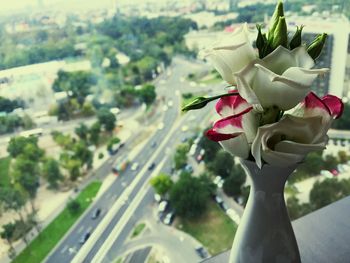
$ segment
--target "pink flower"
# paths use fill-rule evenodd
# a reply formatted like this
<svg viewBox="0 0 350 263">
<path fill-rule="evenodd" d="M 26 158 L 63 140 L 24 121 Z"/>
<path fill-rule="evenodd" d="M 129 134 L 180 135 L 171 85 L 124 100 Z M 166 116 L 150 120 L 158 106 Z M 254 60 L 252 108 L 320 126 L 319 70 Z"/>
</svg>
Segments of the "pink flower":
<svg viewBox="0 0 350 263">
<path fill-rule="evenodd" d="M 253 110 L 252 106 L 247 103 L 240 95 L 233 95 L 235 96 L 223 97 L 216 103 L 216 111 L 222 118 L 214 123 L 213 128 L 206 132 L 206 136 L 213 141 L 219 142 L 224 149 L 233 155 L 243 158 L 247 158 L 249 156 L 250 146 L 255 137 L 257 126 L 257 120 L 255 115 L 252 110 Z"/>
</svg>

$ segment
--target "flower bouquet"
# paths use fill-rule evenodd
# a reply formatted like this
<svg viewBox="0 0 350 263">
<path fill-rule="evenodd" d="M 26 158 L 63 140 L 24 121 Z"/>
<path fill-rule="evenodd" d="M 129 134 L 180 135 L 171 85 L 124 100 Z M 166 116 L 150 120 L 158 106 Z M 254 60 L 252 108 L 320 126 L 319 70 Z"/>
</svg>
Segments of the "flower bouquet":
<svg viewBox="0 0 350 263">
<path fill-rule="evenodd" d="M 225 150 L 233 155 L 241 158 L 243 167 L 252 180 L 250 195 L 234 241 L 230 259 L 231 263 L 282 262 L 300 262 L 300 257 L 296 241 L 286 208 L 283 193 L 285 183 L 288 177 L 309 152 L 323 150 L 328 142 L 327 132 L 333 120 L 341 116 L 343 109 L 343 102 L 334 95 L 326 95 L 321 98 L 311 91 L 311 85 L 317 77 L 328 72 L 326 68 L 316 69 L 314 64 L 321 52 L 327 37 L 325 33 L 318 35 L 313 42 L 308 45 L 302 43 L 302 26 L 297 27 L 295 34 L 289 39 L 283 8 L 283 4 L 278 2 L 267 33 L 263 33 L 261 25 L 257 25 L 256 49 L 253 48 L 249 40 L 247 25 L 244 25 L 228 37 L 222 39 L 212 47 L 202 51 L 203 56 L 212 63 L 221 76 L 230 85 L 227 93 L 212 97 L 199 97 L 182 109 L 185 111 L 199 109 L 207 105 L 210 101 L 217 100 L 216 111 L 220 117 L 206 133 L 208 138 L 219 143 Z"/>
</svg>

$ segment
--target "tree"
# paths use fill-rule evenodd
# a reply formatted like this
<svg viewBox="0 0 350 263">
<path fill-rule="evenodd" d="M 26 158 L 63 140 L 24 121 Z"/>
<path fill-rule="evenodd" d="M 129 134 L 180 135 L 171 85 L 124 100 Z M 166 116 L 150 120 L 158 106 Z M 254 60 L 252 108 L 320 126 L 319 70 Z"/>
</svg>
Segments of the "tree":
<svg viewBox="0 0 350 263">
<path fill-rule="evenodd" d="M 17 226 L 13 223 L 9 223 L 2 226 L 3 230 L 0 233 L 1 238 L 6 240 L 10 246 L 13 251 L 14 249 L 12 242 L 12 238 L 13 239 L 16 227 Z"/>
<path fill-rule="evenodd" d="M 208 168 L 215 174 L 221 176 L 222 178 L 226 178 L 230 175 L 234 165 L 234 160 L 232 155 L 228 153 L 223 150 L 219 150 L 221 151 L 218 151 L 213 161 L 208 164 Z"/>
<path fill-rule="evenodd" d="M 195 218 L 200 216 L 206 210 L 209 196 L 210 196 L 209 187 L 202 182 L 204 181 L 197 177 L 192 177 L 189 173 L 184 172 L 180 176 L 179 180 L 174 184 L 170 191 L 170 201 L 179 215 L 188 218 Z"/>
<path fill-rule="evenodd" d="M 21 192 L 16 189 L 7 187 L 3 187 L 5 188 L 0 188 L 0 200 L 5 210 L 11 210 L 15 211 L 18 215 L 20 219 L 20 220 L 24 222 L 24 219 L 22 214 L 21 211 L 26 202 L 25 198 Z"/>
<path fill-rule="evenodd" d="M 16 158 L 19 154 L 23 153 L 23 149 L 24 150 L 26 145 L 29 144 L 31 144 L 37 147 L 38 147 L 37 143 L 38 139 L 35 137 L 28 137 L 28 138 L 21 136 L 17 136 L 19 137 L 12 137 L 9 142 L 7 149 L 8 153 L 12 156 L 10 157 Z"/>
<path fill-rule="evenodd" d="M 82 141 L 78 141 L 80 142 L 75 143 L 73 147 L 73 153 L 74 151 L 73 159 L 81 160 L 80 161 L 83 166 L 84 164 L 87 165 L 87 168 L 90 169 L 92 168 L 93 160 L 93 155 L 91 151 L 89 150 L 87 145 L 86 142 Z"/>
<path fill-rule="evenodd" d="M 29 172 L 25 172 L 21 174 L 20 175 L 17 179 L 18 184 L 21 186 L 24 191 L 28 194 L 30 203 L 31 205 L 32 211 L 35 215 L 36 212 L 34 202 L 34 200 L 37 194 L 37 191 L 39 187 L 39 178 L 37 174 L 34 174 Z"/>
<path fill-rule="evenodd" d="M 291 220 L 294 220 L 311 212 L 312 211 L 310 205 L 311 204 L 300 204 L 298 198 L 294 196 L 292 196 L 287 199 L 287 207 L 289 216 Z"/>
<path fill-rule="evenodd" d="M 75 133 L 81 140 L 85 140 L 86 142 L 88 135 L 89 130 L 88 128 L 85 124 L 81 123 L 78 127 L 75 128 Z"/>
<path fill-rule="evenodd" d="M 323 165 L 325 170 L 331 170 L 336 168 L 338 163 L 337 158 L 332 155 L 329 155 L 329 154 L 325 156 Z"/>
<path fill-rule="evenodd" d="M 171 189 L 173 185 L 173 181 L 171 179 L 169 175 L 162 173 L 157 176 L 150 179 L 150 183 L 153 187 L 154 188 L 156 193 L 163 196 L 164 195 Z"/>
<path fill-rule="evenodd" d="M 138 90 L 138 94 L 140 98 L 140 100 L 148 105 L 149 105 L 154 102 L 154 101 L 156 98 L 155 86 L 150 84 L 146 84 L 145 86 L 144 84 L 140 90 Z"/>
<path fill-rule="evenodd" d="M 80 211 L 81 207 L 81 206 L 79 202 L 75 200 L 71 200 L 67 205 L 67 207 L 70 213 L 73 215 L 77 214 Z"/>
<path fill-rule="evenodd" d="M 113 146 L 118 144 L 120 143 L 120 139 L 117 137 L 112 137 L 114 138 L 110 139 L 107 145 L 107 150 L 110 152 L 114 151 L 113 150 Z"/>
<path fill-rule="evenodd" d="M 347 155 L 346 151 L 339 151 L 338 154 L 338 158 L 339 162 L 343 164 L 348 162 L 350 158 L 350 156 Z"/>
<path fill-rule="evenodd" d="M 176 147 L 176 151 L 174 157 L 175 169 L 179 170 L 180 169 L 181 169 L 186 165 L 187 161 L 187 154 L 189 150 L 189 145 L 184 143 L 185 144 L 180 144 Z"/>
<path fill-rule="evenodd" d="M 350 103 L 344 103 L 344 110 L 341 118 L 337 120 L 332 123 L 332 127 L 336 129 L 349 130 L 350 128 Z"/>
<path fill-rule="evenodd" d="M 310 175 L 318 175 L 322 169 L 323 160 L 322 156 L 322 152 L 310 152 L 305 159 L 304 163 L 303 163 L 299 166 L 298 170 L 305 172 Z"/>
<path fill-rule="evenodd" d="M 236 197 L 242 194 L 242 187 L 246 180 L 246 175 L 244 171 L 239 164 L 232 167 L 231 175 L 224 179 L 223 189 L 225 193 L 229 196 L 234 196 Z"/>
<path fill-rule="evenodd" d="M 109 111 L 110 110 L 106 108 L 102 108 L 98 110 L 97 115 L 98 119 L 100 123 L 105 129 L 106 131 L 111 132 L 113 131 L 116 125 L 116 118 L 114 114 Z"/>
<path fill-rule="evenodd" d="M 199 146 L 205 150 L 204 160 L 206 164 L 207 163 L 213 160 L 215 157 L 217 153 L 221 148 L 219 144 L 210 140 L 205 136 L 202 136 L 199 142 Z"/>
<path fill-rule="evenodd" d="M 95 145 L 98 145 L 100 136 L 101 128 L 101 124 L 98 122 L 96 122 L 90 127 L 89 132 L 89 138 L 91 143 Z"/>
<path fill-rule="evenodd" d="M 342 180 L 340 181 L 335 178 L 327 179 L 321 182 L 317 181 L 314 185 L 310 193 L 310 202 L 313 209 L 318 209 L 338 200 L 350 194 L 350 180 Z"/>
<path fill-rule="evenodd" d="M 57 189 L 58 187 L 58 182 L 63 180 L 64 177 L 63 176 L 60 171 L 59 164 L 56 160 L 52 158 L 49 158 L 44 162 L 43 167 L 43 173 L 44 177 L 46 177 L 49 184 L 49 187 L 53 189 Z"/>
</svg>

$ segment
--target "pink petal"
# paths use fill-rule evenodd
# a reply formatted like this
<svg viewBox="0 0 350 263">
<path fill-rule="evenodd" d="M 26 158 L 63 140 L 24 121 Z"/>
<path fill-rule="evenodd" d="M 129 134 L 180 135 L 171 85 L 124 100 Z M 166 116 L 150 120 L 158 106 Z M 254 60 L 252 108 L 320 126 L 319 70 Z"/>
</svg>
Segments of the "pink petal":
<svg viewBox="0 0 350 263">
<path fill-rule="evenodd" d="M 338 97 L 331 95 L 328 94 L 322 98 L 323 103 L 327 106 L 332 117 L 336 119 L 340 117 L 342 114 L 344 109 L 344 105 L 342 101 Z"/>
<path fill-rule="evenodd" d="M 225 117 L 236 114 L 242 111 L 249 106 L 245 99 L 244 99 L 239 95 L 234 95 L 236 96 L 232 96 L 224 97 L 220 98 L 216 104 L 216 110 L 218 114 L 224 117 Z M 234 91 L 229 91 L 229 93 L 236 92 L 238 91 L 236 90 L 232 90 Z"/>
<path fill-rule="evenodd" d="M 227 140 L 234 138 L 238 136 L 243 133 L 226 134 L 221 133 L 214 131 L 216 130 L 210 129 L 205 134 L 208 138 L 209 139 L 216 142 Z"/>
<path fill-rule="evenodd" d="M 304 105 L 306 109 L 322 109 L 326 111 L 327 111 L 328 114 L 331 115 L 331 113 L 328 107 L 327 106 L 315 93 L 311 92 L 305 97 L 304 101 Z"/>
<path fill-rule="evenodd" d="M 250 107 L 246 109 L 237 114 L 226 117 L 217 121 L 214 125 L 214 129 L 216 130 L 220 129 L 224 129 L 228 126 L 230 126 L 234 128 L 242 129 L 243 127 L 242 118 L 243 120 L 243 115 L 249 112 L 254 108 L 252 107 Z"/>
</svg>

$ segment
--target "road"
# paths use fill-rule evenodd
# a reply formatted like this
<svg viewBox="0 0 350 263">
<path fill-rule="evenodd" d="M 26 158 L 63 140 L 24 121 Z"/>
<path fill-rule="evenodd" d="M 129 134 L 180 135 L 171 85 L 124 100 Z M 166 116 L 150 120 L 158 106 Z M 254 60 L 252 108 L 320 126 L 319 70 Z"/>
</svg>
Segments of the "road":
<svg viewBox="0 0 350 263">
<path fill-rule="evenodd" d="M 137 173 L 128 167 L 112 184 L 88 210 L 74 226 L 69 233 L 65 236 L 63 240 L 46 259 L 45 262 L 53 263 L 70 262 L 74 256 L 76 251 L 80 250 L 79 240 L 86 231 L 93 231 L 115 202 L 122 194 L 126 186 L 131 184 Z M 164 125 L 163 129 L 157 131 L 141 151 L 134 159 L 134 162 L 138 162 L 140 167 L 144 167 L 152 155 L 154 154 L 155 150 L 168 134 L 179 114 L 179 98 L 175 95 L 179 82 L 180 76 L 186 76 L 189 68 L 179 65 L 171 76 L 167 81 L 167 87 L 159 90 L 159 95 L 165 97 L 166 101 L 173 100 L 173 106 L 168 109 L 164 114 Z M 85 262 L 89 262 L 89 258 L 93 257 L 95 253 L 99 250 L 100 246 L 117 223 L 127 208 L 127 205 L 121 206 L 117 214 L 110 223 L 95 244 L 93 248 L 88 255 Z M 147 170 L 129 196 L 129 200 L 133 199 L 141 187 L 148 178 L 151 172 Z M 106 163 L 96 172 L 96 176 L 103 176 L 109 173 L 111 166 Z M 91 212 L 98 207 L 102 210 L 100 218 L 96 220 L 91 220 Z M 160 155 L 164 155 L 167 147 L 164 147 L 164 152 Z M 159 161 L 156 157 L 155 164 Z M 155 143 L 157 147 L 151 147 Z M 127 152 L 128 148 L 123 151 Z"/>
</svg>

